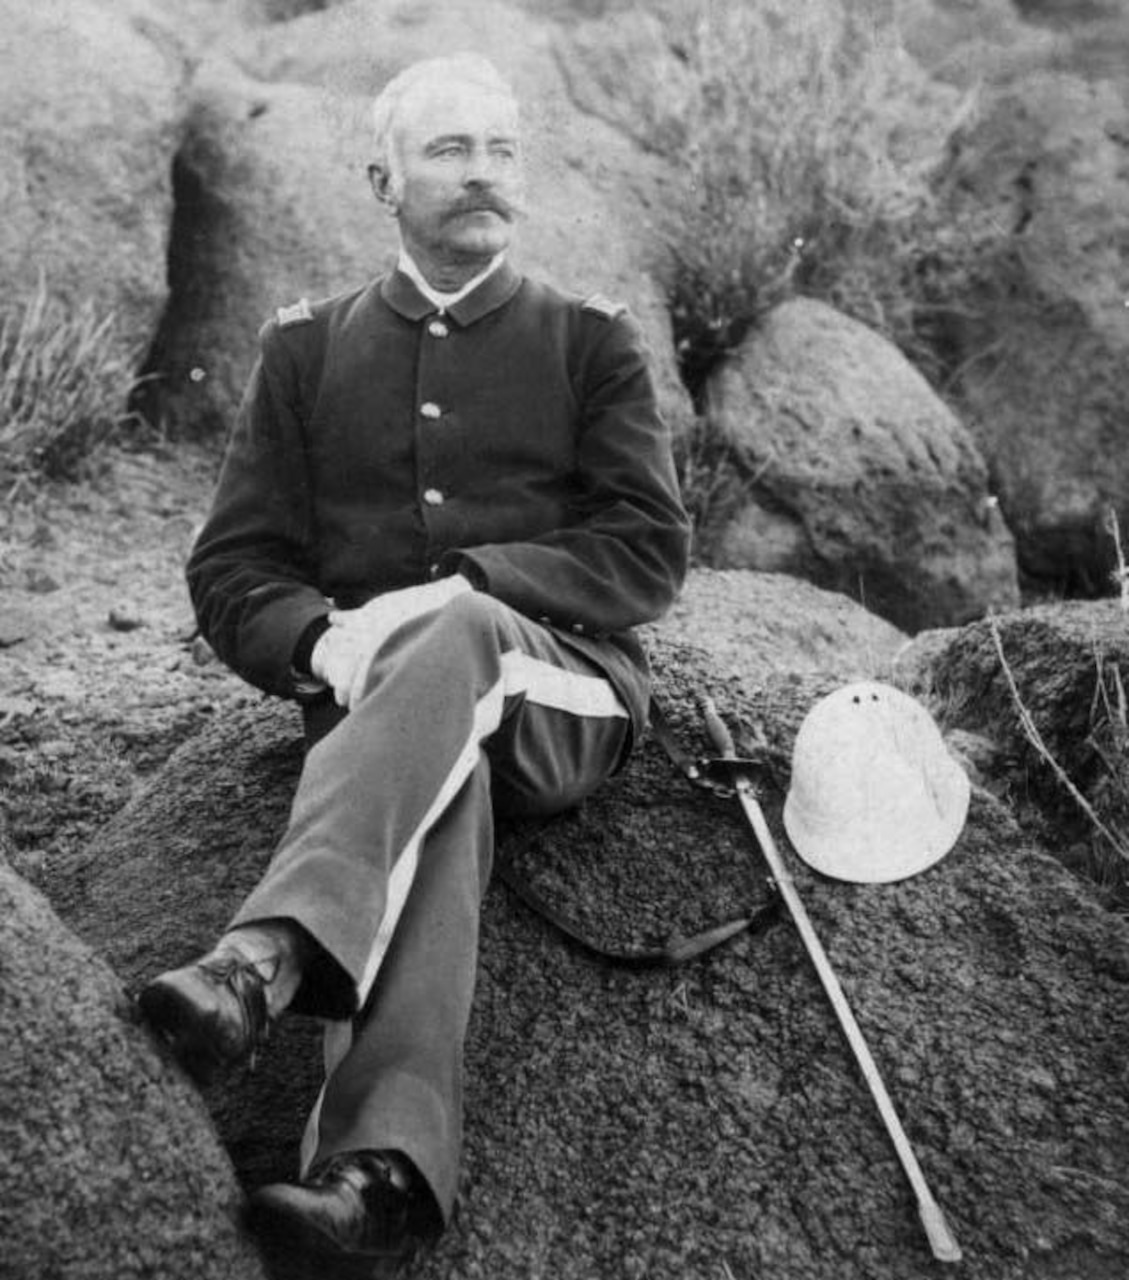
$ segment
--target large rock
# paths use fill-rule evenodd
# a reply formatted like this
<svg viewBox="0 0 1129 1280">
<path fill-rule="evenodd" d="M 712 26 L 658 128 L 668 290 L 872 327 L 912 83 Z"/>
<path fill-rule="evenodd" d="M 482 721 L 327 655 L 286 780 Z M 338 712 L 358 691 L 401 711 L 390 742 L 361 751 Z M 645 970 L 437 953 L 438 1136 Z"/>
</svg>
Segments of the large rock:
<svg viewBox="0 0 1129 1280">
<path fill-rule="evenodd" d="M 100 316 L 114 315 L 120 355 L 141 357 L 166 302 L 166 246 L 173 205 L 169 163 L 176 146 L 182 66 L 174 46 L 150 35 L 160 24 L 144 21 L 143 6 L 122 7 L 103 0 L 46 0 L 36 5 L 0 0 L 0 20 L 5 34 L 0 59 L 0 251 L 0 292 L 7 307 L 29 298 L 42 278 L 49 293 L 75 308 L 93 299 Z"/>
<path fill-rule="evenodd" d="M 951 280 L 939 305 L 950 310 L 947 338 L 961 409 L 997 482 L 1003 512 L 1015 536 L 1021 568 L 1036 579 L 1076 591 L 1099 592 L 1112 559 L 1111 542 L 1103 527 L 1108 507 L 1129 525 L 1129 440 L 1124 407 L 1129 398 L 1129 331 L 1125 323 L 1129 290 L 1129 166 L 1126 162 L 1129 104 L 1119 84 L 1044 71 L 986 96 L 981 122 L 964 142 L 953 176 L 957 195 L 952 216 L 958 224 L 989 215 L 1003 235 L 992 252 L 962 279 Z"/>
<path fill-rule="evenodd" d="M 21 1280 L 145 1280 L 263 1280 L 257 1251 L 236 1225 L 241 1193 L 203 1105 L 133 1023 L 130 1006 L 107 964 L 63 926 L 40 893 L 16 876 L 0 857 L 0 1008 L 5 1044 L 0 1060 L 0 1274 Z"/>
<path fill-rule="evenodd" d="M 956 85 L 975 87 L 985 82 L 1006 82 L 1065 56 L 1071 47 L 1067 37 L 1034 27 L 1023 21 L 1011 0 L 905 0 L 897 6 L 899 24 L 908 51 L 933 75 Z"/>
<path fill-rule="evenodd" d="M 1067 834 L 1071 858 L 1111 868 L 1113 900 L 1129 902 L 1124 861 L 1129 855 L 1129 615 L 1117 600 L 1036 606 L 960 628 L 921 635 L 897 657 L 894 670 L 898 682 L 945 705 L 949 725 L 983 735 L 994 745 L 994 781 L 1006 785 L 1018 798 L 1029 798 Z M 1120 843 L 1121 856 L 1112 856 L 1109 845 Z M 1092 843 L 1099 849 L 1096 857 L 1086 848 Z M 1078 841 L 1083 833 L 1090 838 L 1080 847 Z M 1102 836 L 1094 819 L 1110 834 Z"/>
<path fill-rule="evenodd" d="M 302 85 L 266 85 L 247 78 L 224 57 L 207 60 L 193 81 L 184 138 L 173 168 L 177 197 L 168 265 L 172 296 L 147 359 L 151 380 L 143 390 L 142 405 L 147 416 L 183 433 L 222 433 L 230 426 L 257 351 L 257 331 L 278 306 L 344 291 L 374 275 L 394 244 L 390 220 L 380 217 L 362 174 L 352 170 L 343 155 L 323 93 Z"/>
<path fill-rule="evenodd" d="M 933 363 L 963 395 L 962 414 L 988 465 L 1027 573 L 1069 589 L 1093 591 L 1109 560 L 1109 544 L 1100 527 L 1104 506 L 1112 503 L 1128 521 L 1123 406 L 1128 392 L 1124 304 L 1129 282 L 1122 228 L 1127 224 L 1124 138 L 1129 135 L 1125 66 L 1129 19 L 1099 16 L 1102 5 L 1062 5 L 1057 31 L 1025 23 L 1009 0 L 861 0 L 848 11 L 877 42 L 885 96 L 873 107 L 879 121 L 896 96 L 897 127 L 859 142 L 863 151 L 888 142 L 895 172 L 936 174 L 939 209 L 902 300 L 914 303 L 917 341 L 933 330 Z M 693 37 L 685 9 L 655 0 L 645 14 L 617 12 L 560 37 L 561 60 L 578 104 L 662 151 L 692 155 L 695 109 L 700 110 L 701 87 L 692 67 Z M 766 69 L 764 94 L 802 60 L 805 39 L 819 50 L 833 45 L 845 7 L 829 0 L 809 4 L 745 6 L 750 23 L 763 22 L 766 42 L 779 41 L 781 56 Z M 770 193 L 757 217 L 759 244 L 782 239 L 795 209 Z M 901 71 L 891 92 L 900 41 L 930 74 Z M 906 134 L 916 135 L 914 165 L 904 165 Z M 939 263 L 942 277 L 934 291 L 928 284 Z M 924 287 L 926 306 L 909 296 Z"/>
<path fill-rule="evenodd" d="M 606 969 L 568 946 L 497 888 L 485 901 L 479 986 L 468 1046 L 468 1129 L 460 1212 L 445 1239 L 412 1270 L 416 1277 L 585 1280 L 605 1274 L 684 1280 L 726 1273 L 772 1280 L 925 1280 L 935 1273 L 908 1187 L 795 933 L 785 924 L 679 970 L 644 973 Z M 1057 863 L 1026 842 L 997 803 L 978 795 L 961 843 L 936 869 L 898 886 L 849 887 L 820 880 L 795 863 L 797 883 L 856 1011 L 930 1183 L 966 1253 L 962 1274 L 974 1280 L 1058 1280 L 1066 1274 L 1113 1280 L 1129 1263 L 1129 1097 L 1124 1087 L 1123 1048 L 1129 1020 L 1129 926 L 1095 908 Z M 69 915 L 132 982 L 204 945 L 258 874 L 284 817 L 299 758 L 296 720 L 290 709 L 264 703 L 237 711 L 187 745 L 88 850 L 57 868 Z M 625 772 L 583 809 L 525 834 L 520 856 L 545 893 L 610 944 L 723 919 L 764 898 L 764 873 L 734 806 L 692 790 L 651 743 Z M 223 1082 L 210 1100 L 238 1164 L 251 1179 L 293 1172 L 291 1149 L 316 1082 L 314 1045 L 284 1038 L 272 1043 L 252 1078 Z M 652 646 L 659 686 L 687 748 L 705 751 L 697 698 L 709 691 L 734 726 L 756 724 L 783 750 L 827 678 L 782 678 L 763 699 L 748 695 L 702 651 L 656 640 Z M 295 1260 L 280 1257 L 275 1275 L 301 1276 Z M 763 800 L 778 831 L 779 793 Z"/>
<path fill-rule="evenodd" d="M 1053 27 L 1069 28 L 1083 26 L 1125 12 L 1120 0 L 1015 0 L 1015 8 L 1024 18 L 1033 22 L 1046 23 Z"/>
<path fill-rule="evenodd" d="M 137 24 L 160 43 L 173 45 L 193 67 L 210 54 L 221 51 L 240 39 L 247 29 L 266 24 L 288 21 L 305 13 L 322 9 L 336 0 L 115 0 L 115 8 L 127 11 Z"/>
<path fill-rule="evenodd" d="M 777 307 L 709 382 L 709 425 L 728 447 L 742 484 L 735 511 L 707 550 L 714 565 L 789 573 L 862 600 L 869 609 L 908 630 L 963 621 L 1018 599 L 1012 541 L 996 510 L 984 464 L 968 433 L 897 350 L 864 326 L 813 300 L 797 299 Z"/>
<path fill-rule="evenodd" d="M 706 647 L 723 669 L 754 685 L 783 666 L 790 672 L 833 674 L 844 682 L 861 679 L 890 680 L 900 654 L 911 642 L 906 634 L 842 594 L 825 591 L 799 579 L 780 574 L 698 568 L 689 573 L 680 596 L 661 622 L 644 630 L 646 634 Z"/>
<path fill-rule="evenodd" d="M 527 269 L 578 293 L 601 292 L 628 303 L 642 323 L 655 356 L 664 408 L 676 425 L 689 415 L 687 396 L 678 379 L 669 324 L 659 288 L 647 274 L 650 171 L 656 163 L 603 123 L 581 116 L 569 101 L 547 36 L 548 26 L 501 2 L 443 8 L 404 0 L 363 0 L 246 33 L 225 46 L 242 74 L 217 59 L 203 69 L 195 85 L 185 142 L 177 161 L 178 201 L 171 256 L 173 299 L 149 363 L 158 376 L 147 412 L 183 430 L 208 431 L 230 421 L 254 356 L 256 329 L 275 307 L 303 295 L 318 296 L 356 286 L 394 261 L 394 225 L 376 204 L 367 185 L 369 108 L 373 94 L 404 65 L 424 56 L 467 49 L 488 54 L 513 83 L 523 101 L 529 134 L 530 216 L 521 231 L 517 260 Z"/>
<path fill-rule="evenodd" d="M 1120 0 L 1068 0 L 1060 6 L 1056 3 L 1052 9 L 1063 9 L 1061 13 L 1047 13 L 1046 18 L 1052 26 L 1069 32 L 1070 54 L 1065 64 L 1067 68 L 1089 79 L 1108 79 L 1129 100 L 1129 86 L 1124 73 L 1129 61 L 1129 13 Z M 1032 20 L 1043 20 L 1042 15 L 1032 13 Z"/>
</svg>

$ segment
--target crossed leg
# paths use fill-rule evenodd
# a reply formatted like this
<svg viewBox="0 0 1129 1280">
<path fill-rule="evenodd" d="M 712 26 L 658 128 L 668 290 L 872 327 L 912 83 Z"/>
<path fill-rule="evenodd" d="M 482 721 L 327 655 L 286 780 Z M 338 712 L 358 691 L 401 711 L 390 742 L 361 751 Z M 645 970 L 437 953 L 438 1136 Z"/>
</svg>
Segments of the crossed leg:
<svg viewBox="0 0 1129 1280">
<path fill-rule="evenodd" d="M 425 1180 L 444 1219 L 454 1202 L 462 1126 L 462 1049 L 474 988 L 480 904 L 491 872 L 494 806 L 544 814 L 572 806 L 599 785 L 620 762 L 629 733 L 627 712 L 597 667 L 551 632 L 485 595 L 469 594 L 405 626 L 390 639 L 372 665 L 363 695 L 348 716 L 309 752 L 287 830 L 268 871 L 236 915 L 233 928 L 278 919 L 295 922 L 318 947 L 297 994 L 296 1007 L 333 1019 L 326 1031 L 327 1078 L 302 1143 L 304 1172 L 343 1152 L 374 1149 L 401 1152 Z"/>
</svg>

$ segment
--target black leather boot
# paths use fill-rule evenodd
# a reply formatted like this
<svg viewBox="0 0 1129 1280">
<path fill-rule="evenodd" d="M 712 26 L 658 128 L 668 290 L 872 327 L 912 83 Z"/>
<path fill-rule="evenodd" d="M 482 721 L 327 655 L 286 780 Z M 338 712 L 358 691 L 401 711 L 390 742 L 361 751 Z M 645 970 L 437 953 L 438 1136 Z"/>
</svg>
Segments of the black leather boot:
<svg viewBox="0 0 1129 1280">
<path fill-rule="evenodd" d="M 145 1020 L 165 1041 L 186 1070 L 199 1083 L 206 1084 L 218 1068 L 252 1060 L 257 1049 L 266 1041 L 269 1025 L 265 989 L 274 974 L 269 966 L 256 965 L 233 950 L 217 950 L 192 964 L 160 975 L 142 990 L 137 1000 Z"/>
<path fill-rule="evenodd" d="M 355 1255 L 392 1261 L 408 1257 L 433 1224 L 428 1212 L 430 1200 L 408 1164 L 393 1153 L 374 1151 L 340 1153 L 314 1169 L 306 1180 L 297 1184 L 278 1183 L 264 1186 L 251 1193 L 249 1204 L 250 1223 L 261 1233 L 296 1235 L 304 1245 L 322 1253 Z"/>
</svg>

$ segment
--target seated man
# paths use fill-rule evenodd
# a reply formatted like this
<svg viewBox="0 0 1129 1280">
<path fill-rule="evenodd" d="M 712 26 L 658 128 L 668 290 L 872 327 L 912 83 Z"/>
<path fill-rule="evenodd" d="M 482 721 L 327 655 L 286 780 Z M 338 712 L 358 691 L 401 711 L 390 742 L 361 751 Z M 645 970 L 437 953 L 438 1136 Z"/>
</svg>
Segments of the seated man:
<svg viewBox="0 0 1129 1280">
<path fill-rule="evenodd" d="M 196 1077 L 249 1057 L 288 1006 L 327 1019 L 327 1078 L 306 1130 L 299 1183 L 261 1187 L 251 1199 L 258 1215 L 333 1250 L 391 1255 L 452 1212 L 461 1140 L 462 1050 L 473 990 L 480 903 L 490 874 L 494 809 L 546 814 L 575 804 L 620 766 L 645 721 L 649 690 L 645 660 L 629 629 L 661 614 L 683 578 L 689 532 L 637 327 L 621 309 L 597 297 L 583 301 L 521 276 L 505 256 L 524 193 L 517 104 L 493 66 L 473 55 L 421 62 L 397 76 L 377 99 L 373 192 L 399 224 L 401 257 L 391 274 L 327 303 L 287 307 L 268 325 L 208 519 L 189 560 L 188 577 L 202 631 L 229 666 L 263 690 L 302 701 L 309 747 L 288 827 L 267 870 L 213 950 L 194 964 L 159 976 L 140 993 L 142 1011 Z"/>
</svg>

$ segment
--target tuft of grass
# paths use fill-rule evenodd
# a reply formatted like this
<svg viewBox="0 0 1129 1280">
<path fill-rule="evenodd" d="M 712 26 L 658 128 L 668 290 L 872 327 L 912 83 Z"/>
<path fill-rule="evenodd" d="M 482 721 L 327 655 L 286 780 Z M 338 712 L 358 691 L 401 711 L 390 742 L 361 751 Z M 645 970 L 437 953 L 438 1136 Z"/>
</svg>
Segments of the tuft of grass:
<svg viewBox="0 0 1129 1280">
<path fill-rule="evenodd" d="M 702 418 L 696 418 L 687 431 L 674 439 L 674 457 L 681 495 L 694 531 L 694 561 L 709 563 L 721 532 L 740 505 L 745 486 L 743 474 L 730 445 L 719 437 Z"/>
<path fill-rule="evenodd" d="M 935 186 L 975 108 L 976 96 L 930 84 L 903 48 L 895 23 L 860 14 L 841 0 L 761 0 L 755 6 L 720 0 L 698 0 L 679 13 L 680 29 L 672 38 L 684 70 L 675 84 L 652 85 L 650 139 L 686 172 L 687 190 L 672 237 L 668 291 L 685 381 L 696 395 L 714 364 L 740 343 L 761 314 L 795 292 L 821 297 L 905 345 L 913 341 L 916 272 L 945 228 L 935 206 Z"/>
<path fill-rule="evenodd" d="M 1092 790 L 1092 800 L 1081 791 L 1047 744 L 1024 701 L 1013 670 L 1006 657 L 998 623 L 994 617 L 988 619 L 995 650 L 1024 736 L 1083 814 L 1102 843 L 1092 851 L 1083 869 L 1087 877 L 1119 903 L 1126 901 L 1126 868 L 1129 863 L 1129 827 L 1122 828 L 1122 819 L 1129 818 L 1129 706 L 1119 668 L 1096 654 L 1096 683 L 1087 742 L 1102 763 L 1104 773 Z"/>
<path fill-rule="evenodd" d="M 90 455 L 114 436 L 131 417 L 125 406 L 136 383 L 131 363 L 121 355 L 113 313 L 100 315 L 93 299 L 73 309 L 53 296 L 42 278 L 25 304 L 0 315 L 0 484 L 10 497 L 41 479 L 77 479 Z"/>
<path fill-rule="evenodd" d="M 1119 522 L 1115 508 L 1111 506 L 1107 508 L 1105 519 L 1105 527 L 1112 541 L 1115 560 L 1115 566 L 1111 573 L 1111 579 L 1119 594 L 1120 608 L 1125 612 L 1129 612 L 1129 574 L 1124 553 Z"/>
</svg>

